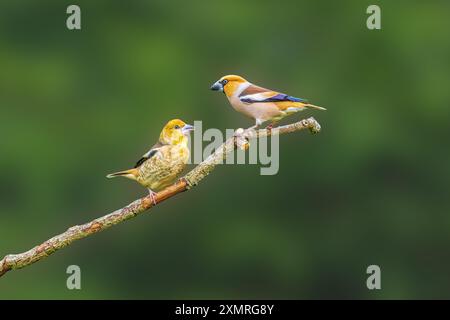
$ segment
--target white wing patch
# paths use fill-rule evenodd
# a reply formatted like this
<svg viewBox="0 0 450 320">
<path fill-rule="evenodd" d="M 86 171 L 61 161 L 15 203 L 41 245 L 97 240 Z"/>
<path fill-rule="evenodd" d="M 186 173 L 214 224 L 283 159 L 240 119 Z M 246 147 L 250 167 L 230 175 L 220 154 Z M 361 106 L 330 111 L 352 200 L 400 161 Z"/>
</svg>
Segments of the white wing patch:
<svg viewBox="0 0 450 320">
<path fill-rule="evenodd" d="M 266 93 L 256 93 L 258 94 L 253 94 L 242 96 L 240 98 L 241 101 L 245 103 L 248 103 L 261 102 L 270 98 L 270 97 L 271 96 Z"/>
</svg>

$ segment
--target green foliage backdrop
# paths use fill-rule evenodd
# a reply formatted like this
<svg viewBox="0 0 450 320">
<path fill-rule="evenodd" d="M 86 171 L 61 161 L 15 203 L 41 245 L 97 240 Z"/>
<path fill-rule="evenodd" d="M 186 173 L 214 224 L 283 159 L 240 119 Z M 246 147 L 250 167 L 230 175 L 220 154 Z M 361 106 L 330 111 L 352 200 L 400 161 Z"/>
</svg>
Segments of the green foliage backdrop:
<svg viewBox="0 0 450 320">
<path fill-rule="evenodd" d="M 301 133 L 281 137 L 281 166 L 278 176 L 260 176 L 257 165 L 221 166 L 197 188 L 155 208 L 151 213 L 72 245 L 44 261 L 0 278 L 0 298 L 155 298 L 448 298 L 450 294 L 450 201 L 448 196 L 450 175 L 450 89 L 449 1 L 375 1 L 382 7 L 382 31 L 369 31 L 366 27 L 366 9 L 373 1 L 137 1 L 76 1 L 82 10 L 82 31 L 70 31 L 65 28 L 66 8 L 73 1 L 5 1 L 0 6 L 0 255 L 23 251 L 74 224 L 85 222 L 120 207 L 145 194 L 145 190 L 131 182 L 105 179 L 105 174 L 131 165 L 155 140 L 164 122 L 177 116 L 189 122 L 203 119 L 203 126 L 223 129 L 249 126 L 252 122 L 233 111 L 222 95 L 208 91 L 210 84 L 222 75 L 236 72 L 259 84 L 305 98 L 328 108 L 328 112 L 312 113 L 321 123 L 324 131 L 316 137 Z M 382 266 L 382 291 L 367 291 L 365 269 L 370 263 Z M 82 268 L 82 291 L 67 291 L 65 268 L 72 263 Z"/>
</svg>

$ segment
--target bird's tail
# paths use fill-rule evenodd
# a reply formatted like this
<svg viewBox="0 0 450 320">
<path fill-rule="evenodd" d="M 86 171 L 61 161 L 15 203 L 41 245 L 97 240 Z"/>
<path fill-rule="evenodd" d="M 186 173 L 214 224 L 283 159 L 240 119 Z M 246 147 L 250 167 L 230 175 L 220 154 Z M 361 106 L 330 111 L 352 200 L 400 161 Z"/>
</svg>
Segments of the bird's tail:
<svg viewBox="0 0 450 320">
<path fill-rule="evenodd" d="M 121 176 L 131 179 L 135 180 L 137 175 L 137 169 L 133 168 L 133 169 L 126 170 L 113 173 L 107 175 L 106 177 L 108 178 L 112 178 L 116 177 Z"/>
<path fill-rule="evenodd" d="M 308 103 L 308 104 L 305 105 L 306 108 L 319 110 L 323 110 L 323 111 L 327 110 L 326 108 L 314 105 Z"/>
</svg>

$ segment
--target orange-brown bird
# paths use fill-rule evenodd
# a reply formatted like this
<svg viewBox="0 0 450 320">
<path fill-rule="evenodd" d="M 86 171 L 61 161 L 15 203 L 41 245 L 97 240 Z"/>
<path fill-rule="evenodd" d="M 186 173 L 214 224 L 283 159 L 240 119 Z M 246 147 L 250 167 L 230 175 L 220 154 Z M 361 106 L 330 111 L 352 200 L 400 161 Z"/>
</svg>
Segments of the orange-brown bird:
<svg viewBox="0 0 450 320">
<path fill-rule="evenodd" d="M 150 196 L 154 204 L 156 204 L 155 193 L 173 183 L 185 167 L 189 160 L 188 135 L 195 128 L 179 119 L 175 119 L 170 121 L 166 124 L 161 132 L 158 142 L 146 153 L 141 158 L 132 169 L 121 171 L 107 175 L 107 179 L 120 176 L 136 181 L 149 190 Z"/>
<path fill-rule="evenodd" d="M 309 103 L 304 99 L 298 98 L 257 86 L 249 82 L 240 76 L 236 75 L 228 75 L 221 78 L 211 86 L 211 90 L 220 91 L 224 92 L 233 108 L 237 111 L 255 120 L 255 125 L 251 128 L 256 128 L 264 122 L 271 121 L 270 128 L 275 123 L 287 116 L 305 109 L 311 109 L 326 110 L 325 108 L 313 105 Z"/>
</svg>

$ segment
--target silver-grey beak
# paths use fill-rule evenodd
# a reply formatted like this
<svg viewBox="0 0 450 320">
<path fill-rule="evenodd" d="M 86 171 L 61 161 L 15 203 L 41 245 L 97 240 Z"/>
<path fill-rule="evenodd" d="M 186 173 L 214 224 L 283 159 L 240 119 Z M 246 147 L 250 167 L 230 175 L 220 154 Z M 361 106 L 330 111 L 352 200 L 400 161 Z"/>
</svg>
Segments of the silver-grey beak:
<svg viewBox="0 0 450 320">
<path fill-rule="evenodd" d="M 216 91 L 223 91 L 223 85 L 219 82 L 218 81 L 214 83 L 210 88 L 211 90 Z"/>
<path fill-rule="evenodd" d="M 182 128 L 182 133 L 184 134 L 188 134 L 189 132 L 194 130 L 194 126 L 187 124 Z"/>
</svg>

